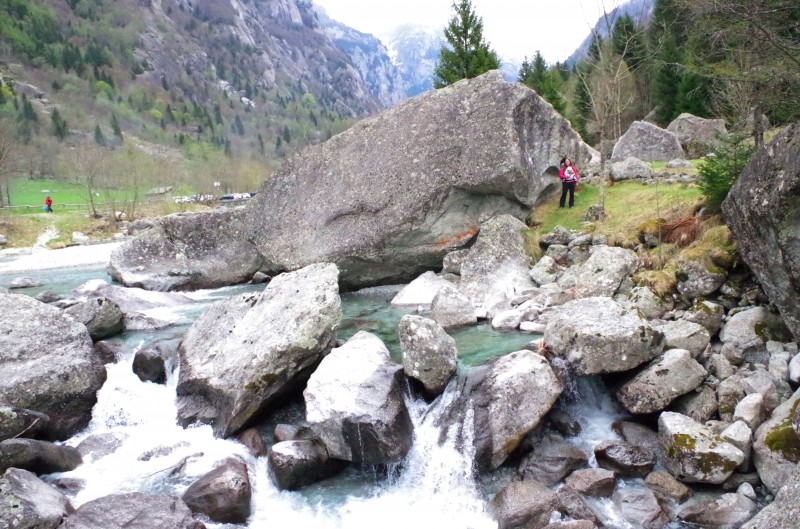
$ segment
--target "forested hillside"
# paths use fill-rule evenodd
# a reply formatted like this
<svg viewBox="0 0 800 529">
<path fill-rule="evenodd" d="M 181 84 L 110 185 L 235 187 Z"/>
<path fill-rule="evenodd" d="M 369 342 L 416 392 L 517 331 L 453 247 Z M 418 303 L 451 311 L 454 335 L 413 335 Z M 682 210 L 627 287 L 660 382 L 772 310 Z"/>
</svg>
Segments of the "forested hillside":
<svg viewBox="0 0 800 529">
<path fill-rule="evenodd" d="M 383 108 L 380 100 L 370 92 L 350 57 L 328 38 L 312 2 L 288 0 L 249 1 L 229 0 L 10 0 L 0 3 L 0 118 L 9 140 L 14 140 L 15 169 L 34 177 L 58 177 L 86 171 L 69 153 L 75 148 L 99 151 L 110 163 L 127 151 L 127 158 L 160 153 L 163 160 L 188 160 L 189 167 L 182 166 L 194 179 L 219 180 L 227 173 L 238 173 L 236 188 L 254 187 L 268 169 L 309 142 L 321 141 L 348 127 L 353 121 Z"/>
</svg>

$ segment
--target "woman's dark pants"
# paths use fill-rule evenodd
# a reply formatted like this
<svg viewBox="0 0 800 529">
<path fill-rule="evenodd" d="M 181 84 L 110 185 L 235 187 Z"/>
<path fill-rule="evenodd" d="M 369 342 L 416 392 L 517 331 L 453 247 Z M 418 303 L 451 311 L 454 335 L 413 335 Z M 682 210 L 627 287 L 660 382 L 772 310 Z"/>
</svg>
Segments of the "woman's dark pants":
<svg viewBox="0 0 800 529">
<path fill-rule="evenodd" d="M 567 193 L 569 192 L 569 208 L 573 208 L 574 204 L 574 197 L 576 182 L 562 182 L 562 192 L 559 204 L 560 209 L 564 207 Z"/>
</svg>

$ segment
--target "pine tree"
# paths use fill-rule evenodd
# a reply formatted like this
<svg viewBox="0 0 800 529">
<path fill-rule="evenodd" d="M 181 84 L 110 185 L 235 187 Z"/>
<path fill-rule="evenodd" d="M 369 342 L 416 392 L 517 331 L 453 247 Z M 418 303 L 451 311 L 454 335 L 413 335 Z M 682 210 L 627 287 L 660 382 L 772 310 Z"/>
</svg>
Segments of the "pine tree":
<svg viewBox="0 0 800 529">
<path fill-rule="evenodd" d="M 123 140 L 123 135 L 118 121 L 115 114 L 113 113 L 112 112 L 111 125 L 112 129 L 115 136 L 121 141 Z"/>
<path fill-rule="evenodd" d="M 520 69 L 518 81 L 538 92 L 536 93 L 551 104 L 557 112 L 564 114 L 566 107 L 566 101 L 561 92 L 563 87 L 564 81 L 557 66 L 552 67 L 548 67 L 541 53 L 537 51 L 531 64 L 525 59 Z"/>
<path fill-rule="evenodd" d="M 497 55 L 483 39 L 483 23 L 481 18 L 477 16 L 469 0 L 461 0 L 453 5 L 454 14 L 444 32 L 447 45 L 443 46 L 440 51 L 439 60 L 434 73 L 434 86 L 439 89 L 466 78 L 473 78 L 486 72 L 500 67 L 500 62 Z"/>
<path fill-rule="evenodd" d="M 97 124 L 94 131 L 94 139 L 95 143 L 101 146 L 105 146 L 106 142 L 106 140 L 102 131 L 99 125 L 100 124 Z"/>
<path fill-rule="evenodd" d="M 52 111 L 51 118 L 52 131 L 54 135 L 62 141 L 65 139 L 68 134 L 68 125 L 66 121 L 60 114 L 57 108 Z"/>
</svg>

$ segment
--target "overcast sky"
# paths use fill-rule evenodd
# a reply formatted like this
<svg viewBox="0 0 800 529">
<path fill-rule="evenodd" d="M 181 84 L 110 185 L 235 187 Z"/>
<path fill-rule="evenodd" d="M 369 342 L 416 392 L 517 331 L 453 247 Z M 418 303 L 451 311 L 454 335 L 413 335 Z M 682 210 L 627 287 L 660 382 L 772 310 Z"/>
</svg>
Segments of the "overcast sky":
<svg viewBox="0 0 800 529">
<path fill-rule="evenodd" d="M 473 9 L 483 20 L 485 38 L 500 57 L 520 61 L 526 56 L 532 57 L 538 49 L 549 63 L 565 60 L 580 44 L 603 11 L 603 3 L 608 12 L 623 1 L 617 0 L 472 0 Z M 313 0 L 315 4 L 322 6 L 331 18 L 363 32 L 380 37 L 401 24 L 413 23 L 443 30 L 453 15 L 452 0 Z"/>
</svg>

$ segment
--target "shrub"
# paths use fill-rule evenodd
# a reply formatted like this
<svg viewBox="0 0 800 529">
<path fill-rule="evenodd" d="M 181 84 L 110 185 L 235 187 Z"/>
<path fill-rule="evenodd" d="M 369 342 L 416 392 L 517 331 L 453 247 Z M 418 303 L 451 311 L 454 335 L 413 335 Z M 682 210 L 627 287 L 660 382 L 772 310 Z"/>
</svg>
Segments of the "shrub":
<svg viewBox="0 0 800 529">
<path fill-rule="evenodd" d="M 747 141 L 747 137 L 744 133 L 718 134 L 721 145 L 702 162 L 699 168 L 698 186 L 706 199 L 706 205 L 712 209 L 718 209 L 726 197 L 729 191 L 743 169 L 749 161 L 755 149 Z"/>
</svg>

